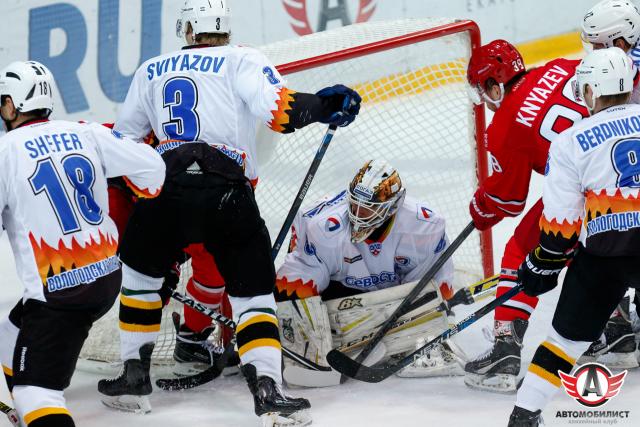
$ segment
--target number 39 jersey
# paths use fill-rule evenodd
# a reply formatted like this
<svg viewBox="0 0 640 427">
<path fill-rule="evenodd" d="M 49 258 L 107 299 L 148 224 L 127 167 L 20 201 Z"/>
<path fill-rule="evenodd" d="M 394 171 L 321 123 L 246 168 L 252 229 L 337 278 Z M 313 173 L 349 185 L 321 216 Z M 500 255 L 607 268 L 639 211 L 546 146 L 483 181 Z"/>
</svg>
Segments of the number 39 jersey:
<svg viewBox="0 0 640 427">
<path fill-rule="evenodd" d="M 543 192 L 544 211 L 540 222 L 541 230 L 541 245 L 548 250 L 560 252 L 571 248 L 579 239 L 589 253 L 602 256 L 615 256 L 640 255 L 640 105 L 625 105 L 606 109 L 584 120 L 560 135 L 551 146 Z"/>
<path fill-rule="evenodd" d="M 164 180 L 164 164 L 160 156 L 149 146 L 135 143 L 100 125 L 60 121 L 39 121 L 21 126 L 0 138 L 0 205 L 2 209 L 2 225 L 7 231 L 14 255 L 18 274 L 25 287 L 24 298 L 63 304 L 76 304 L 86 286 L 120 268 L 116 254 L 118 235 L 115 225 L 108 215 L 107 178 L 126 175 L 130 184 L 149 196 L 158 194 Z"/>
<path fill-rule="evenodd" d="M 571 83 L 574 79 L 575 69 L 580 61 L 576 60 L 556 59 L 542 66 L 531 70 L 515 84 L 510 93 L 506 96 L 486 132 L 486 143 L 491 155 L 490 159 L 492 174 L 483 184 L 482 189 L 477 196 L 484 198 L 480 202 L 499 217 L 515 216 L 521 213 L 525 206 L 531 175 L 533 171 L 543 175 L 550 143 L 561 132 L 588 115 L 586 108 L 575 100 Z"/>
<path fill-rule="evenodd" d="M 245 170 L 247 177 L 252 180 L 257 177 L 255 161 L 256 152 L 255 141 L 257 124 L 261 122 L 267 124 L 275 131 L 284 132 L 289 120 L 287 114 L 293 99 L 276 69 L 262 53 L 252 48 L 233 46 L 204 47 L 191 46 L 179 51 L 169 53 L 153 58 L 142 64 L 135 74 L 127 96 L 115 124 L 114 129 L 140 142 L 152 130 L 160 140 L 201 141 L 211 144 L 221 144 L 240 150 L 246 155 Z"/>
</svg>

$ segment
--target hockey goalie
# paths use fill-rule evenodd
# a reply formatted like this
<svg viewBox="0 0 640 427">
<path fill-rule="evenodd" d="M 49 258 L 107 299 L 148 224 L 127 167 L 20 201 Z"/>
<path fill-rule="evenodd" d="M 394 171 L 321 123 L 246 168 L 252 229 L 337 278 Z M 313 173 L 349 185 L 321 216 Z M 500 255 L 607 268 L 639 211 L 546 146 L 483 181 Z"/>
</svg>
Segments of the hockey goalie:
<svg viewBox="0 0 640 427">
<path fill-rule="evenodd" d="M 449 244 L 445 229 L 445 221 L 426 205 L 406 196 L 398 171 L 384 161 L 370 160 L 360 169 L 346 190 L 331 198 L 326 198 L 311 209 L 298 213 L 293 225 L 289 252 L 277 273 L 276 286 L 280 332 L 284 345 L 322 366 L 328 366 L 325 357 L 333 347 L 342 351 L 357 352 L 374 334 L 377 328 L 398 306 L 402 300 L 434 263 Z M 431 291 L 438 296 L 403 316 L 374 353 L 368 358 L 368 363 L 406 353 L 448 327 L 447 315 L 436 309 L 442 301 L 452 297 L 453 263 L 449 260 L 440 270 L 425 291 Z M 448 342 L 418 358 L 399 375 L 417 377 L 462 374 L 461 359 Z M 284 378 L 291 384 L 306 386 L 333 385 L 306 381 L 300 377 L 301 368 L 285 358 Z"/>
</svg>

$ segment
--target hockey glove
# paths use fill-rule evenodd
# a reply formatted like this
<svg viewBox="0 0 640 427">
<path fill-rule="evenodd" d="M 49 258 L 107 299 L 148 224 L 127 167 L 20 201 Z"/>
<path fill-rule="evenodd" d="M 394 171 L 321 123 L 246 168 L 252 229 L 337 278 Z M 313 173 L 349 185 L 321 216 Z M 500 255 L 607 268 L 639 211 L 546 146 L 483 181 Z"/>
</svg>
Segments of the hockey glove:
<svg viewBox="0 0 640 427">
<path fill-rule="evenodd" d="M 323 123 L 332 124 L 343 127 L 347 126 L 354 121 L 360 109 L 361 99 L 360 95 L 355 91 L 343 85 L 340 84 L 325 88 L 315 94 L 320 97 L 327 113 L 318 120 Z"/>
<path fill-rule="evenodd" d="M 161 288 L 158 292 L 161 298 L 164 308 L 168 305 L 171 300 L 171 296 L 176 289 L 180 279 L 180 263 L 176 262 L 172 266 L 169 271 L 165 275 L 164 280 Z"/>
<path fill-rule="evenodd" d="M 491 212 L 486 205 L 484 190 L 480 187 L 474 195 L 469 206 L 469 211 L 474 223 L 475 228 L 481 231 L 488 229 L 497 223 L 503 218 L 501 216 Z"/>
<path fill-rule="evenodd" d="M 535 297 L 554 289 L 558 283 L 558 277 L 561 271 L 570 259 L 570 255 L 552 253 L 539 246 L 528 255 L 518 270 L 518 281 L 523 284 L 525 294 Z"/>
</svg>

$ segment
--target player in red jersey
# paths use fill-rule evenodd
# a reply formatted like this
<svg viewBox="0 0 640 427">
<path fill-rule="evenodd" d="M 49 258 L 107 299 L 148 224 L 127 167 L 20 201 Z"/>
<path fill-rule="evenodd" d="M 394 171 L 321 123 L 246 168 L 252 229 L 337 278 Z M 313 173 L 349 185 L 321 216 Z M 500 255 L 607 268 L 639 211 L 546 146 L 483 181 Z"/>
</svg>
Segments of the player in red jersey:
<svg viewBox="0 0 640 427">
<path fill-rule="evenodd" d="M 503 40 L 496 40 L 481 47 L 480 51 L 472 56 L 468 69 L 468 79 L 475 92 L 477 103 L 484 102 L 495 115 L 486 132 L 486 145 L 489 152 L 492 174 L 476 191 L 470 203 L 470 212 L 477 230 L 488 229 L 505 217 L 516 217 L 524 211 L 532 171 L 544 175 L 550 143 L 561 132 L 588 115 L 586 107 L 576 101 L 573 94 L 572 83 L 579 60 L 555 59 L 540 67 L 527 71 L 521 55 L 514 46 Z M 520 369 L 520 355 L 523 337 L 530 316 L 539 299 L 520 293 L 514 298 L 496 309 L 494 327 L 495 342 L 491 350 L 465 365 L 465 383 L 471 387 L 501 392 L 516 391 L 516 378 Z M 517 270 L 527 255 L 538 243 L 540 231 L 538 225 L 543 206 L 540 199 L 523 217 L 506 246 L 501 263 L 500 280 L 496 296 L 504 294 L 517 283 Z"/>
</svg>

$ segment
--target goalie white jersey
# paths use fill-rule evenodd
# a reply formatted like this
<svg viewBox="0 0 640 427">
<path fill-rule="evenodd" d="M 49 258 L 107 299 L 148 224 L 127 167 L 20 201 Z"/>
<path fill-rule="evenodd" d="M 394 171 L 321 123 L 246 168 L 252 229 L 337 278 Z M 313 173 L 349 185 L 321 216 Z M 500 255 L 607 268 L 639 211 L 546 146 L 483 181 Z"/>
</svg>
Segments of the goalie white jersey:
<svg viewBox="0 0 640 427">
<path fill-rule="evenodd" d="M 244 167 L 247 177 L 252 180 L 257 178 L 256 161 L 256 126 L 261 122 L 278 132 L 285 132 L 289 120 L 287 113 L 292 102 L 291 93 L 284 85 L 283 79 L 272 64 L 261 52 L 248 47 L 228 46 L 207 47 L 191 46 L 181 50 L 165 54 L 151 59 L 142 64 L 135 74 L 127 96 L 113 128 L 140 143 L 152 130 L 160 140 L 201 141 L 211 144 L 222 144 L 235 150 L 222 150 Z"/>
<path fill-rule="evenodd" d="M 158 194 L 164 181 L 164 164 L 160 156 L 150 147 L 128 140 L 100 125 L 61 121 L 37 121 L 18 128 L 0 138 L 0 205 L 2 209 L 2 224 L 7 231 L 15 258 L 18 274 L 25 287 L 24 300 L 56 301 L 57 292 L 87 284 L 118 269 L 120 264 L 116 254 L 118 235 L 116 227 L 109 215 L 106 178 L 127 175 L 129 184 L 137 187 L 138 192 L 151 197 Z M 68 305 L 74 301 L 64 300 Z"/>
<path fill-rule="evenodd" d="M 449 244 L 445 231 L 445 220 L 420 202 L 407 197 L 387 228 L 378 239 L 355 243 L 351 242 L 347 195 L 345 191 L 330 199 L 325 199 L 312 209 L 298 213 L 293 225 L 290 251 L 278 271 L 276 284 L 278 293 L 285 298 L 305 298 L 322 293 L 329 285 L 330 281 L 338 281 L 347 287 L 362 291 L 378 290 L 420 279 L 434 263 Z M 453 264 L 450 259 L 439 271 L 434 279 L 445 295 L 450 292 L 453 275 Z"/>
<path fill-rule="evenodd" d="M 551 146 L 543 195 L 544 209 L 540 224 L 542 233 L 540 244 L 550 251 L 562 252 L 573 247 L 578 239 L 585 247 L 587 252 L 602 256 L 636 256 L 640 254 L 640 169 L 638 161 L 640 157 L 640 105 L 622 105 L 608 108 L 582 121 L 559 135 Z"/>
</svg>

